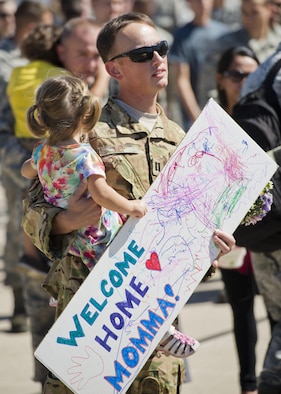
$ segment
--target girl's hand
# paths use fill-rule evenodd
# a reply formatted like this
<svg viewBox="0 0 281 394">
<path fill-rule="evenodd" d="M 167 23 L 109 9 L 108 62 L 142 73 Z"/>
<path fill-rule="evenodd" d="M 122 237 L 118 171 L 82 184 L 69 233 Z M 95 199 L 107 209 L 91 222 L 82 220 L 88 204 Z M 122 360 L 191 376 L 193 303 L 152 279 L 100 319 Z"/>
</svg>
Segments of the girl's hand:
<svg viewBox="0 0 281 394">
<path fill-rule="evenodd" d="M 132 211 L 129 215 L 137 218 L 140 218 L 144 216 L 147 212 L 147 207 L 145 203 L 143 201 L 139 200 L 133 200 L 135 201 L 130 201 L 128 202 L 132 204 Z"/>
</svg>

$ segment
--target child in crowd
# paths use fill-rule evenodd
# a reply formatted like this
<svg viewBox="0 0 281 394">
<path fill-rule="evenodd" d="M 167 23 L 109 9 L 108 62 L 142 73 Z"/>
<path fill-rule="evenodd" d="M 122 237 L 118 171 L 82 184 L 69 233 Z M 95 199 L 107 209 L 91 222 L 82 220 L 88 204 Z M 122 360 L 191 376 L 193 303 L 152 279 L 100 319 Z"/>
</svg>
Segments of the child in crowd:
<svg viewBox="0 0 281 394">
<path fill-rule="evenodd" d="M 40 138 L 47 137 L 46 141 L 37 143 L 33 150 L 32 157 L 24 162 L 22 169 L 22 176 L 29 178 L 34 178 L 38 176 L 43 187 L 45 199 L 49 203 L 62 208 L 67 208 L 68 200 L 80 183 L 86 179 L 90 196 L 101 206 L 106 209 L 99 223 L 79 230 L 69 253 L 80 257 L 89 269 L 91 270 L 123 224 L 120 213 L 140 218 L 146 214 L 147 210 L 146 205 L 141 200 L 127 200 L 107 184 L 105 180 L 105 169 L 102 161 L 89 143 L 81 142 L 94 127 L 99 118 L 101 110 L 98 99 L 91 95 L 86 84 L 81 80 L 75 77 L 65 75 L 46 80 L 37 90 L 35 105 L 31 106 L 27 112 L 27 124 L 32 134 Z M 178 357 L 188 357 L 198 349 L 199 343 L 194 339 L 175 330 L 174 326 L 171 326 L 160 343 L 158 349 Z"/>
</svg>

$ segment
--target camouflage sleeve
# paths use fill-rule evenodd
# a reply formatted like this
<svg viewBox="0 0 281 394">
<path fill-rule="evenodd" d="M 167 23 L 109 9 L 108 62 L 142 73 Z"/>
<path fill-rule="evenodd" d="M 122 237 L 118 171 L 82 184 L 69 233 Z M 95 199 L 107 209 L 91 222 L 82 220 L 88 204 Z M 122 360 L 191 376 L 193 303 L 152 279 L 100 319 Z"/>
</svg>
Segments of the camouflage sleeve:
<svg viewBox="0 0 281 394">
<path fill-rule="evenodd" d="M 37 181 L 28 193 L 27 197 L 23 201 L 23 212 L 22 225 L 24 230 L 30 237 L 35 246 L 45 254 L 51 261 L 55 262 L 60 260 L 66 256 L 75 236 L 75 232 L 64 235 L 52 235 L 52 225 L 54 217 L 61 211 L 61 209 L 50 205 L 44 199 L 41 185 L 39 181 Z"/>
</svg>

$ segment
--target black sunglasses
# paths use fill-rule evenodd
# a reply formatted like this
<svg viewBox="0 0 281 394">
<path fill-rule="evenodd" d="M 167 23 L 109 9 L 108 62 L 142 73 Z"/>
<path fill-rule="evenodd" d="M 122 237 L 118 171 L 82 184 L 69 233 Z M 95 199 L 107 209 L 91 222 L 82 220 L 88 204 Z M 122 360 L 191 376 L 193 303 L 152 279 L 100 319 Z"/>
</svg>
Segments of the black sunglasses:
<svg viewBox="0 0 281 394">
<path fill-rule="evenodd" d="M 140 63 L 145 62 L 151 61 L 153 57 L 155 50 L 161 57 L 165 57 L 167 55 L 169 47 L 167 41 L 162 41 L 157 44 L 153 46 L 147 47 L 143 47 L 139 48 L 120 54 L 113 57 L 106 61 L 112 61 L 119 58 L 125 57 L 129 57 L 132 62 Z"/>
<path fill-rule="evenodd" d="M 246 73 L 235 70 L 228 70 L 230 71 L 225 71 L 223 74 L 224 76 L 229 78 L 231 81 L 236 82 L 241 82 L 244 78 L 249 77 L 247 76 L 251 73 Z"/>
</svg>

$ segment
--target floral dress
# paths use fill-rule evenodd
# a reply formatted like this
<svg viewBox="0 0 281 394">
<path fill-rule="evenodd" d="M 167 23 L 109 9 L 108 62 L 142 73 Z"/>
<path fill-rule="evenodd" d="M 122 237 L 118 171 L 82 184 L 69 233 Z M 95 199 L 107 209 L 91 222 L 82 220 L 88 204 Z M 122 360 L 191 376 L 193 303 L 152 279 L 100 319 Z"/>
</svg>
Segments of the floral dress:
<svg viewBox="0 0 281 394">
<path fill-rule="evenodd" d="M 49 203 L 55 206 L 66 209 L 68 205 L 68 201 L 82 180 L 87 178 L 91 175 L 100 175 L 105 177 L 105 171 L 103 162 L 91 146 L 90 144 L 74 144 L 66 146 L 52 146 L 41 142 L 35 145 L 32 155 L 32 165 L 37 170 L 39 178 L 43 188 L 45 200 Z M 98 223 L 82 228 L 77 231 L 77 235 L 69 251 L 73 255 L 81 257 L 86 266 L 90 269 L 94 266 L 108 245 L 113 239 L 123 223 L 122 219 L 118 213 L 105 209 L 103 215 Z"/>
</svg>

